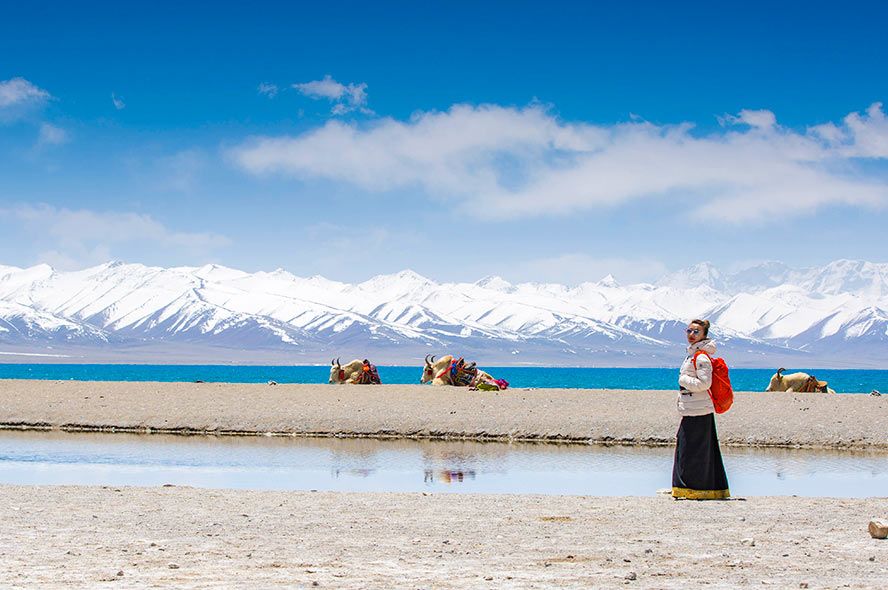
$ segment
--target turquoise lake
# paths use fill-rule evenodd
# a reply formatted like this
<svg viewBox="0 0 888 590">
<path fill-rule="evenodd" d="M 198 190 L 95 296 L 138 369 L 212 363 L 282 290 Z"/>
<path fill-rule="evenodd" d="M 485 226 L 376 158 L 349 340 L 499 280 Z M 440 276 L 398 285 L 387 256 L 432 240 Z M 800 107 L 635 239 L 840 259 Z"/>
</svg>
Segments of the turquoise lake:
<svg viewBox="0 0 888 590">
<path fill-rule="evenodd" d="M 212 382 L 263 383 L 271 380 L 281 383 L 327 383 L 329 376 L 329 366 L 247 366 L 225 365 L 140 365 L 104 364 L 0 364 L 0 379 L 30 379 L 108 381 Z M 488 367 L 482 367 L 498 378 L 505 378 L 513 387 L 530 388 L 656 389 L 661 390 L 676 389 L 678 369 L 648 368 L 594 368 Z M 868 393 L 874 390 L 888 393 L 888 370 L 860 370 L 810 369 L 803 367 L 787 367 L 787 372 L 803 370 L 829 382 L 830 387 L 841 393 Z M 764 391 L 773 373 L 771 369 L 738 369 L 731 369 L 731 380 L 736 391 Z M 379 370 L 383 383 L 400 384 L 418 383 L 421 373 L 420 367 L 380 366 Z"/>
</svg>

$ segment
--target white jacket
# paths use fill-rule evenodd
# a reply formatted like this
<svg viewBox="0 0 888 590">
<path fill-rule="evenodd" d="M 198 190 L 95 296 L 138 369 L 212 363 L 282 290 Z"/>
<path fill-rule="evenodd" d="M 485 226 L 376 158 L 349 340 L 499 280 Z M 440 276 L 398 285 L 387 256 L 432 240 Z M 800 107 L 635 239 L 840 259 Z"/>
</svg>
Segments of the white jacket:
<svg viewBox="0 0 888 590">
<path fill-rule="evenodd" d="M 708 338 L 687 347 L 688 354 L 681 367 L 678 380 L 680 388 L 677 403 L 679 413 L 683 416 L 699 416 L 714 413 L 714 407 L 709 393 L 712 383 L 712 365 L 709 357 L 703 354 L 697 357 L 695 369 L 693 358 L 695 352 L 702 351 L 713 357 L 716 351 L 716 343 Z"/>
</svg>

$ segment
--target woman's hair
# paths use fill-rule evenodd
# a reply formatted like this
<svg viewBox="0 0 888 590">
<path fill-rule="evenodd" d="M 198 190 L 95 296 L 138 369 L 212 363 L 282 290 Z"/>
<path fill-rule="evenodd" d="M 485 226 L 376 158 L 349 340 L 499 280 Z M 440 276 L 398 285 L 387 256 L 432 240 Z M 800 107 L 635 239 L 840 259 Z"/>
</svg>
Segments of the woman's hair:
<svg viewBox="0 0 888 590">
<path fill-rule="evenodd" d="M 708 336 L 708 331 L 710 327 L 710 322 L 707 320 L 695 319 L 690 322 L 690 324 L 695 324 L 701 326 L 703 330 L 703 336 L 706 337 Z"/>
</svg>

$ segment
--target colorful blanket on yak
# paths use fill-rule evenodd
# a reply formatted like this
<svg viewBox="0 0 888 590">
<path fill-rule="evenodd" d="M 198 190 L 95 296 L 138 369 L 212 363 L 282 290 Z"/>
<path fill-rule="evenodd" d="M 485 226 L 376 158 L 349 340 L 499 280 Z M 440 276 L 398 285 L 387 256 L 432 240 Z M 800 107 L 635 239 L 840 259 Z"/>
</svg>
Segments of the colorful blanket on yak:
<svg viewBox="0 0 888 590">
<path fill-rule="evenodd" d="M 486 373 L 478 369 L 475 361 L 467 365 L 464 359 L 461 357 L 452 361 L 449 367 L 442 372 L 439 377 L 447 377 L 451 385 L 467 387 L 477 390 L 497 391 L 506 389 L 510 385 L 507 381 L 500 379 L 495 379 Z"/>
<path fill-rule="evenodd" d="M 356 384 L 381 384 L 381 380 L 376 366 L 365 360 L 363 363 L 361 372 L 356 379 Z"/>
</svg>

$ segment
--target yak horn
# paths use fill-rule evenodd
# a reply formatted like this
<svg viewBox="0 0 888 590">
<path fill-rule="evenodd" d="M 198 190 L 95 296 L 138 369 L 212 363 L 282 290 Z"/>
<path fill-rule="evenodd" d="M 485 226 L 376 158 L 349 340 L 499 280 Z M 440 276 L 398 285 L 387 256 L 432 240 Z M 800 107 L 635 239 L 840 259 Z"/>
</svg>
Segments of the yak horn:
<svg viewBox="0 0 888 590">
<path fill-rule="evenodd" d="M 435 355 L 431 355 L 431 362 L 434 363 L 435 361 Z"/>
<path fill-rule="evenodd" d="M 431 364 L 429 358 L 431 355 L 426 354 L 425 361 L 426 365 L 430 365 Z"/>
<path fill-rule="evenodd" d="M 778 377 L 782 377 L 782 372 L 786 370 L 786 369 L 781 367 L 781 368 L 778 369 L 776 374 L 777 376 Z"/>
<path fill-rule="evenodd" d="M 340 359 L 338 356 L 336 359 L 336 364 L 338 367 L 341 363 L 340 364 Z"/>
<path fill-rule="evenodd" d="M 336 362 L 335 364 L 335 359 L 331 359 L 331 366 L 335 366 Z"/>
</svg>

